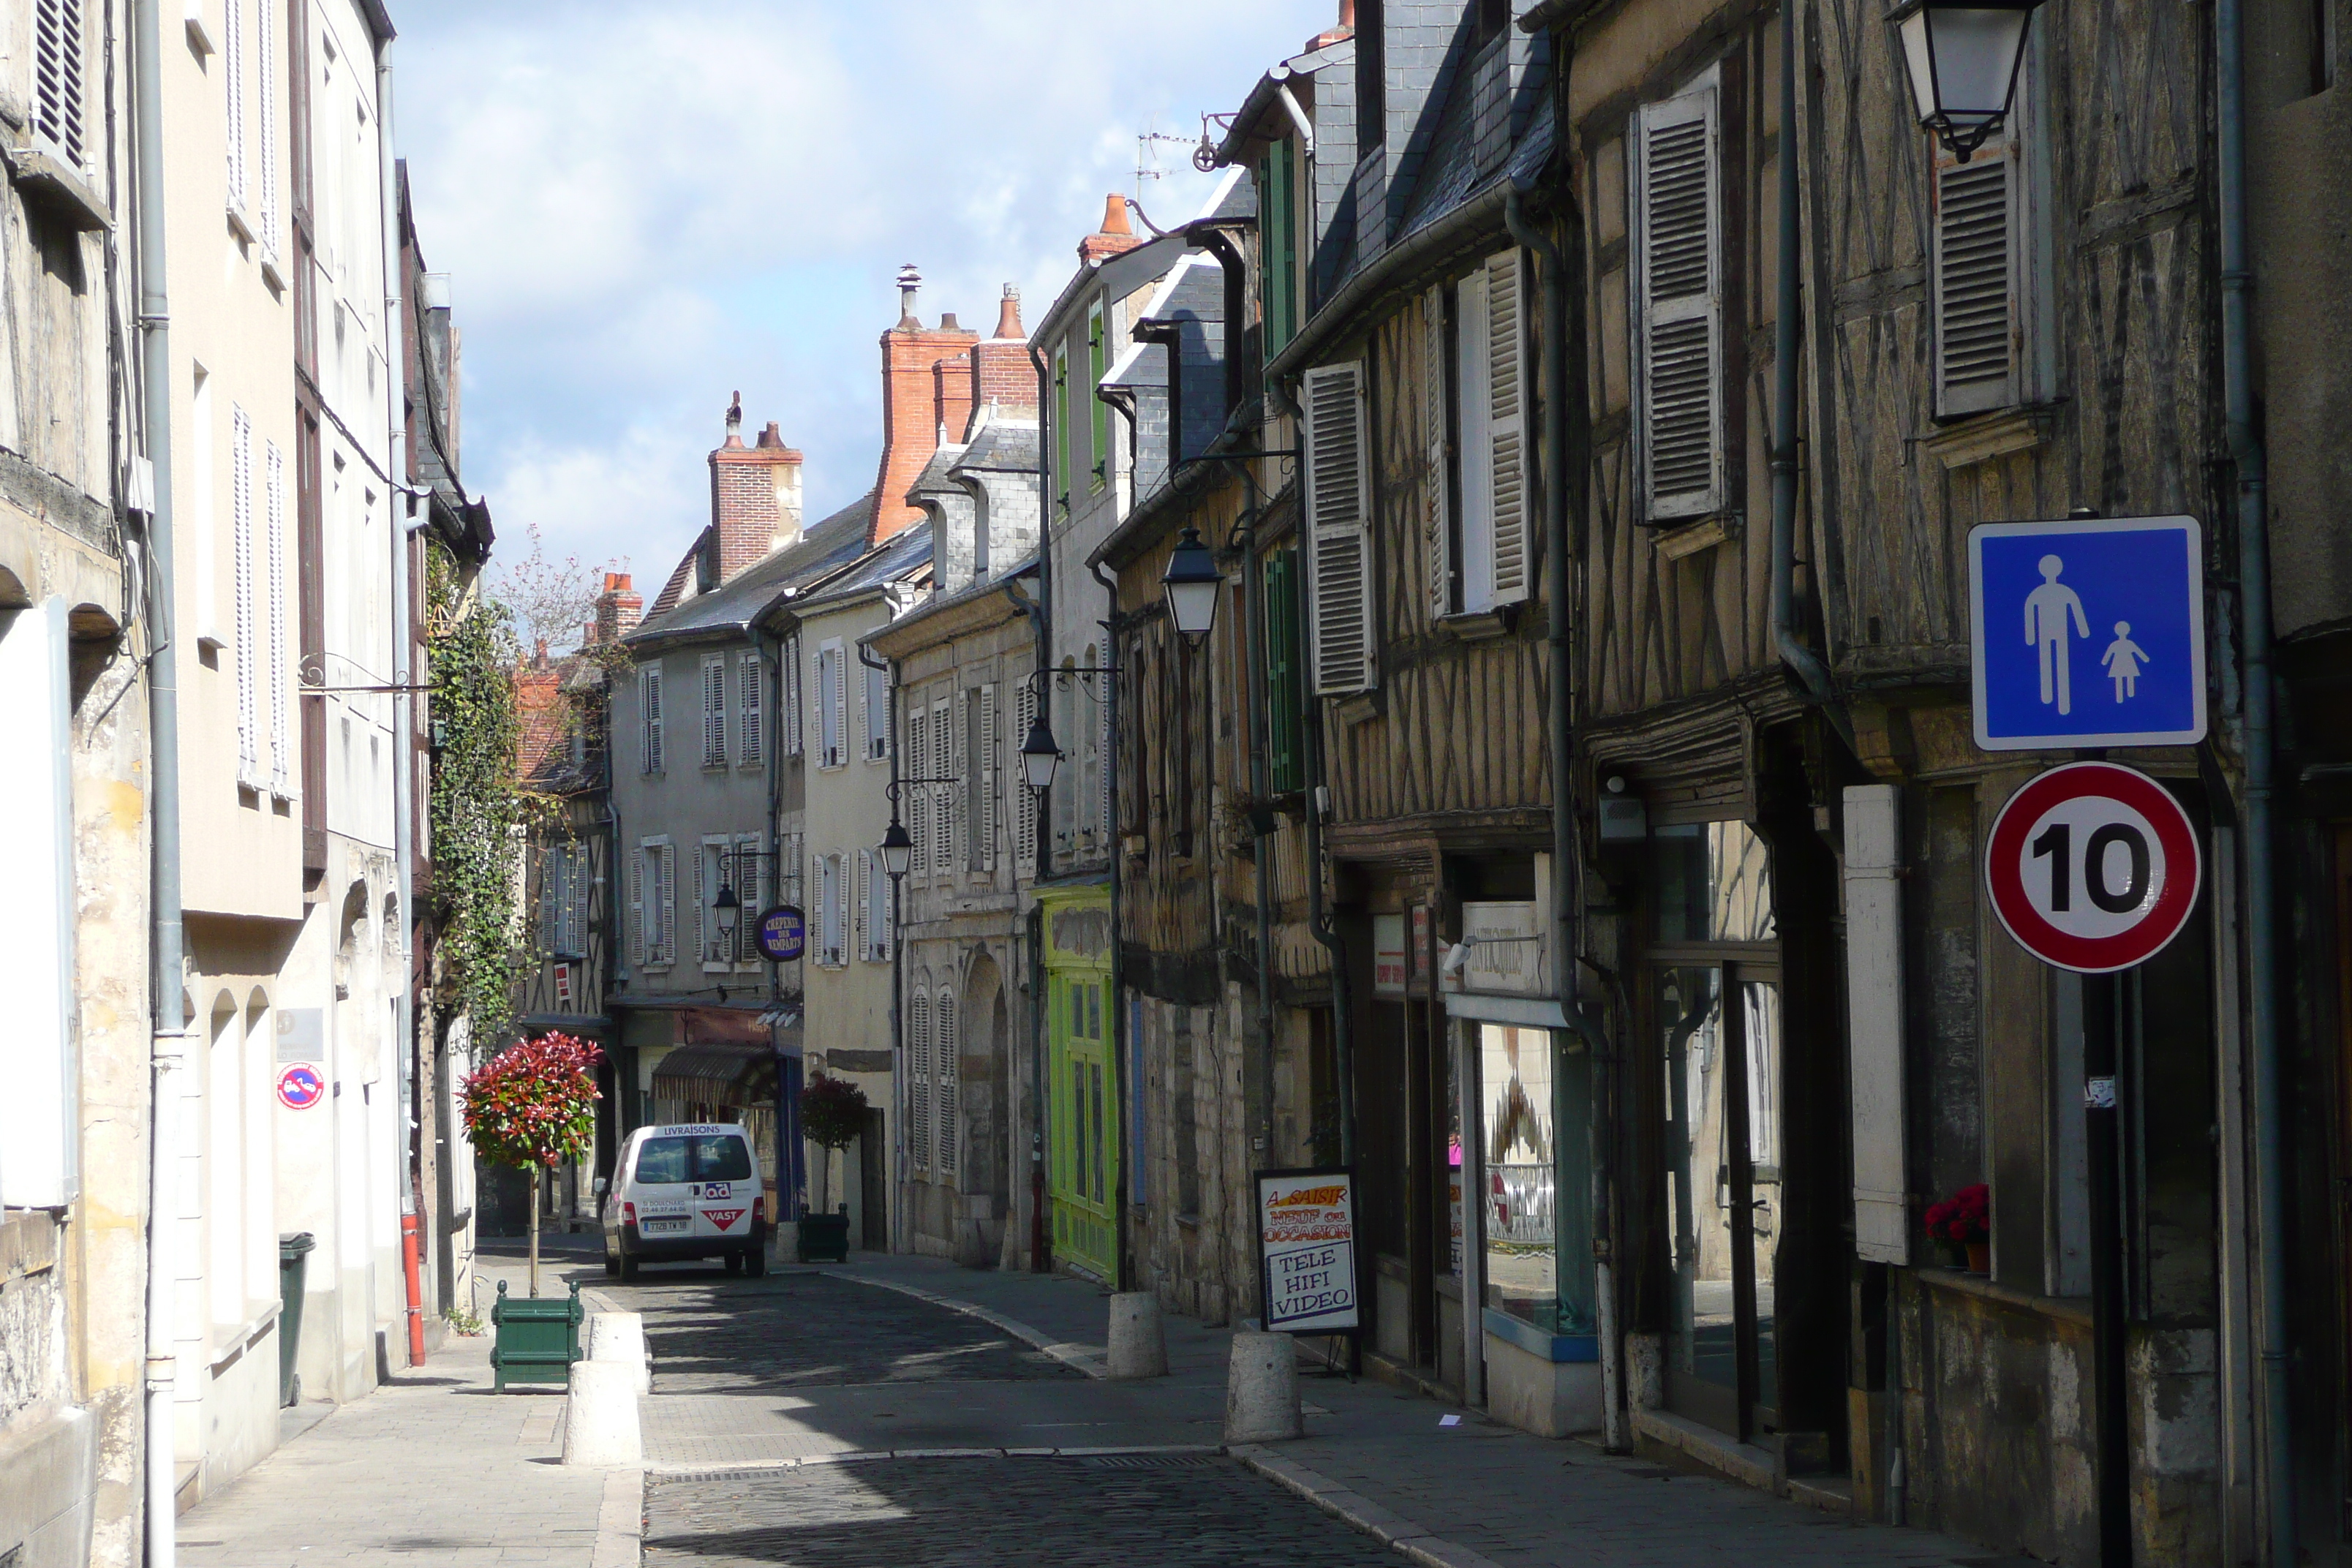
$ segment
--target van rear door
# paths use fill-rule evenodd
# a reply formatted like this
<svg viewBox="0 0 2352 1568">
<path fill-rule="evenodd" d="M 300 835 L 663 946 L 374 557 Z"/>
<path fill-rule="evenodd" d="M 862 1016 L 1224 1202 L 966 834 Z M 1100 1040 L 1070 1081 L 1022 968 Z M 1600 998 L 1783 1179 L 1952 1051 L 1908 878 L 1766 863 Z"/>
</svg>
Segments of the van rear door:
<svg viewBox="0 0 2352 1568">
<path fill-rule="evenodd" d="M 737 1131 L 690 1134 L 688 1198 L 694 1215 L 695 1237 L 749 1241 L 756 1226 L 754 1216 L 761 1189 L 748 1141 Z"/>
</svg>

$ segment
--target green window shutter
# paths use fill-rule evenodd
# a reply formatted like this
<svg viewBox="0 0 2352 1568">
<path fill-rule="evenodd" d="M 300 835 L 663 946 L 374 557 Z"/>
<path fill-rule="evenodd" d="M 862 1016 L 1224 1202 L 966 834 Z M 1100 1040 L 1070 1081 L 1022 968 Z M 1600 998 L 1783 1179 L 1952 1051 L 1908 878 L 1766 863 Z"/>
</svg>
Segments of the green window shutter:
<svg viewBox="0 0 2352 1568">
<path fill-rule="evenodd" d="M 1268 704 L 1270 718 L 1269 755 L 1271 788 L 1278 794 L 1305 787 L 1305 738 L 1301 718 L 1299 612 L 1296 551 L 1285 549 L 1268 556 L 1265 567 Z"/>
<path fill-rule="evenodd" d="M 1071 449 L 1069 425 L 1068 368 L 1066 350 L 1057 349 L 1055 355 L 1054 372 L 1055 481 L 1057 503 L 1066 513 L 1070 497 Z"/>
<path fill-rule="evenodd" d="M 1265 353 L 1269 360 L 1291 341 L 1297 329 L 1295 179 L 1288 141 L 1275 142 L 1262 166 L 1261 253 Z"/>
<path fill-rule="evenodd" d="M 1102 305 L 1098 305 L 1090 312 L 1088 343 L 1089 376 L 1087 384 L 1091 443 L 1093 489 L 1099 491 L 1108 482 L 1109 468 L 1108 407 L 1096 395 L 1108 368 L 1107 354 L 1107 327 Z"/>
</svg>

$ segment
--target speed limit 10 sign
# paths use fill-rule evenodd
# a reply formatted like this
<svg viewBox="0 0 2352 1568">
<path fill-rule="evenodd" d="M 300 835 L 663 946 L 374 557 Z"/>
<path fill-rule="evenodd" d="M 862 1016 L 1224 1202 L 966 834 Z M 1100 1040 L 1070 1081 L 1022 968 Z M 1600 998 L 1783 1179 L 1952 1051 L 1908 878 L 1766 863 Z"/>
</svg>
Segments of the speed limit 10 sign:
<svg viewBox="0 0 2352 1568">
<path fill-rule="evenodd" d="M 2034 777 L 2011 796 L 1996 819 L 1987 850 L 1987 879 L 1995 911 L 2011 936 L 2032 954 L 2054 966 L 2084 973 L 2111 973 L 2142 963 L 2177 937 L 2198 901 L 2202 860 L 2194 826 L 2171 794 L 2151 778 L 2132 769 L 2104 763 L 2078 763 L 2059 767 Z"/>
</svg>

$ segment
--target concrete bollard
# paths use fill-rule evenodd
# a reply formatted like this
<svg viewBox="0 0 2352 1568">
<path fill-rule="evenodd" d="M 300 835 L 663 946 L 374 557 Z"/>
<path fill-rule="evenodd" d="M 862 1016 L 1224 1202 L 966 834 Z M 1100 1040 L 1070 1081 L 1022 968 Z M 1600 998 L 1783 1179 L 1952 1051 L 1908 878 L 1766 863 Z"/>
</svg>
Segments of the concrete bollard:
<svg viewBox="0 0 2352 1568">
<path fill-rule="evenodd" d="M 1108 1374 L 1115 1379 L 1159 1377 L 1168 1374 L 1169 1366 L 1160 1304 L 1154 1292 L 1142 1291 L 1114 1294 L 1110 1299 L 1108 1334 Z"/>
<path fill-rule="evenodd" d="M 628 1366 L 615 1363 L 583 1360 L 571 1366 L 561 1462 L 567 1466 L 634 1467 L 644 1462 L 635 1381 Z"/>
<path fill-rule="evenodd" d="M 1227 1443 L 1255 1443 L 1297 1438 L 1304 1436 L 1297 1364 L 1291 1338 L 1280 1333 L 1244 1331 L 1233 1334 L 1223 1437 Z"/>
<path fill-rule="evenodd" d="M 640 1395 L 650 1393 L 650 1369 L 641 1315 L 634 1312 L 595 1312 L 588 1318 L 589 1339 L 588 1358 L 591 1362 L 625 1364 L 633 1369 L 636 1391 Z"/>
</svg>

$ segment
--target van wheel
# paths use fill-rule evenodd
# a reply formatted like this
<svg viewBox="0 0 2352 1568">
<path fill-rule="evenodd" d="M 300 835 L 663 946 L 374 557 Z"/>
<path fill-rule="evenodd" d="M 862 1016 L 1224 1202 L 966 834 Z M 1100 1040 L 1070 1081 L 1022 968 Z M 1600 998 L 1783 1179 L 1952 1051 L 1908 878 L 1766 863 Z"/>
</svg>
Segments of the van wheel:
<svg viewBox="0 0 2352 1568">
<path fill-rule="evenodd" d="M 639 1265 L 637 1260 L 630 1256 L 623 1249 L 619 1255 L 617 1269 L 618 1277 L 623 1282 L 630 1282 L 635 1280 L 638 1275 Z"/>
<path fill-rule="evenodd" d="M 764 1276 L 766 1266 L 764 1248 L 756 1247 L 743 1255 L 745 1273 L 751 1278 L 759 1278 Z"/>
<path fill-rule="evenodd" d="M 619 1261 L 609 1245 L 604 1251 L 603 1261 L 605 1276 L 609 1279 L 617 1277 L 620 1272 Z"/>
</svg>

